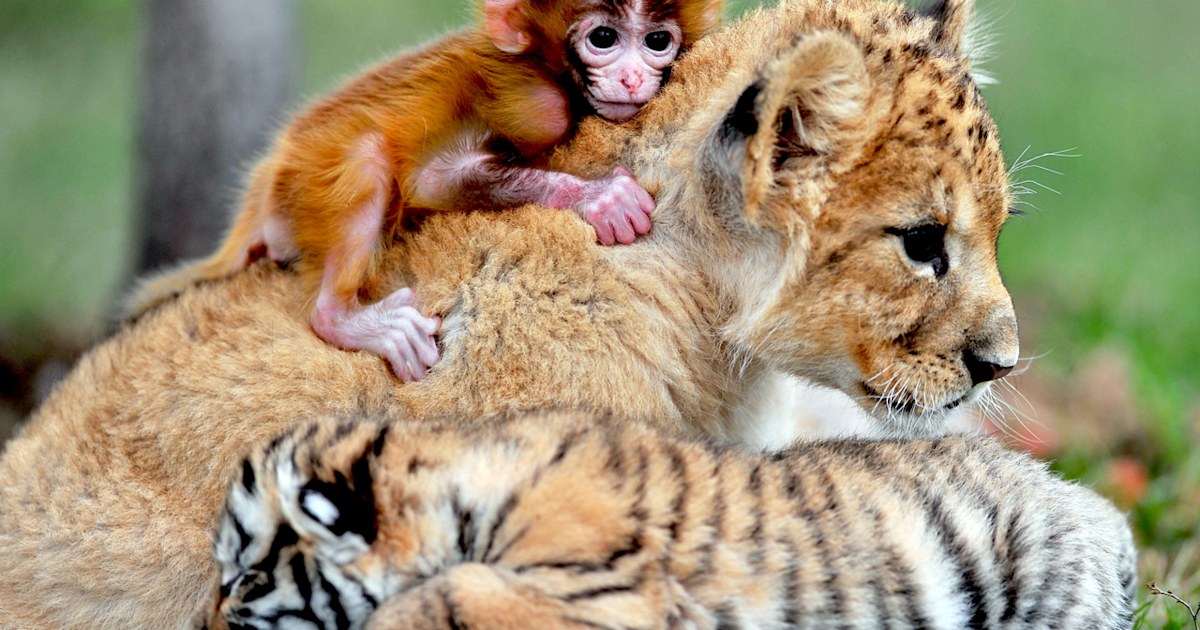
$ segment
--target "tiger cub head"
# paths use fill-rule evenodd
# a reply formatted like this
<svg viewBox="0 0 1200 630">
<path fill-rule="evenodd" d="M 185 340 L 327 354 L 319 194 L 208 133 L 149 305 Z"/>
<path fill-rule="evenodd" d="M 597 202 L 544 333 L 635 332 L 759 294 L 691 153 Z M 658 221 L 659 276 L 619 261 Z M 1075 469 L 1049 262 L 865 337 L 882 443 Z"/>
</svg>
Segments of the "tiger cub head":
<svg viewBox="0 0 1200 630">
<path fill-rule="evenodd" d="M 276 628 L 281 627 L 360 628 L 385 595 L 384 571 L 364 560 L 377 536 L 376 507 L 370 465 L 388 432 L 381 425 L 361 420 L 353 422 L 328 419 L 301 427 L 278 438 L 264 449 L 258 449 L 243 461 L 240 477 L 232 482 L 216 529 L 214 553 L 220 572 L 220 584 L 214 606 L 202 612 L 196 625 L 207 628 Z"/>
</svg>

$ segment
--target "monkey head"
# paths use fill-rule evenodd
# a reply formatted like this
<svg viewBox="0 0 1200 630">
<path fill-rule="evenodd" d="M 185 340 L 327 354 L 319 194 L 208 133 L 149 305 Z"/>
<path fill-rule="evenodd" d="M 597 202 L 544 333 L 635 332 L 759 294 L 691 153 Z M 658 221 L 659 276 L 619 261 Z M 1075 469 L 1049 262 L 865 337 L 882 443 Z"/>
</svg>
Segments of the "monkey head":
<svg viewBox="0 0 1200 630">
<path fill-rule="evenodd" d="M 655 95 L 665 82 L 670 66 L 682 51 L 719 22 L 723 0 L 485 0 L 485 23 L 489 36 L 500 50 L 516 54 L 539 54 L 551 70 L 567 72 L 582 99 L 602 118 L 618 122 L 630 119 Z"/>
</svg>

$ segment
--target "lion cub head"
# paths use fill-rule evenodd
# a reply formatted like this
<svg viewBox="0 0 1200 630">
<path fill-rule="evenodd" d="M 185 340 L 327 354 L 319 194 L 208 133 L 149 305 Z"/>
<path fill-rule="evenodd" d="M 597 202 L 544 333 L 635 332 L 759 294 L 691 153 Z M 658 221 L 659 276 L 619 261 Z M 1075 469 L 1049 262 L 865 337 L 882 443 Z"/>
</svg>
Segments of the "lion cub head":
<svg viewBox="0 0 1200 630">
<path fill-rule="evenodd" d="M 1017 325 L 1012 305 L 997 268 L 996 241 L 1011 208 L 1009 185 L 995 126 L 978 91 L 964 47 L 971 2 L 963 0 L 940 2 L 932 15 L 919 15 L 896 3 L 858 0 L 837 3 L 799 1 L 752 15 L 703 42 L 679 65 L 674 84 L 649 110 L 645 128 L 678 129 L 678 109 L 703 107 L 659 160 L 697 176 L 660 194 L 687 208 L 680 232 L 692 236 L 721 293 L 729 297 L 731 314 L 721 333 L 732 354 L 847 392 L 895 434 L 940 434 L 949 411 L 980 396 L 991 382 L 1010 372 L 1018 360 Z"/>
</svg>

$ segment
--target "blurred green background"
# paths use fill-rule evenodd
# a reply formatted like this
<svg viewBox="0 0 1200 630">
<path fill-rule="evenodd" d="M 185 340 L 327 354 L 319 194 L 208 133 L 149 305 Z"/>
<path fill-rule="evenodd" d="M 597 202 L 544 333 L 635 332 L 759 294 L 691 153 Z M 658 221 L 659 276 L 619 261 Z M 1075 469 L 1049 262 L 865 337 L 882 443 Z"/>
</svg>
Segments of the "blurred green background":
<svg viewBox="0 0 1200 630">
<path fill-rule="evenodd" d="M 1200 102 L 1200 1 L 1164 0 L 1141 6 L 1084 0 L 980 0 L 980 10 L 993 25 L 995 58 L 985 65 L 1001 82 L 984 90 L 1010 160 L 1061 151 L 1078 157 L 1046 157 L 1013 174 L 1016 180 L 1034 179 L 1027 216 L 1008 223 L 1001 241 L 1001 266 L 1018 307 L 1027 357 L 1038 357 L 1016 382 L 1025 396 L 1013 396 L 1006 428 L 1022 445 L 1055 461 L 1059 470 L 1099 487 L 1131 513 L 1144 546 L 1144 573 L 1181 593 L 1200 596 L 1198 525 L 1200 510 L 1200 456 L 1193 446 L 1200 435 Z M 113 307 L 129 276 L 141 17 L 135 0 L 6 0 L 0 4 L 0 441 L 82 349 L 106 332 Z M 395 50 L 467 23 L 471 14 L 467 2 L 361 0 L 352 4 L 304 0 L 297 2 L 304 68 L 297 102 L 329 90 L 359 68 Z M 1146 618 L 1149 626 L 1182 624 L 1181 608 L 1156 599 Z M 758 2 L 733 0 L 731 16 Z"/>
</svg>

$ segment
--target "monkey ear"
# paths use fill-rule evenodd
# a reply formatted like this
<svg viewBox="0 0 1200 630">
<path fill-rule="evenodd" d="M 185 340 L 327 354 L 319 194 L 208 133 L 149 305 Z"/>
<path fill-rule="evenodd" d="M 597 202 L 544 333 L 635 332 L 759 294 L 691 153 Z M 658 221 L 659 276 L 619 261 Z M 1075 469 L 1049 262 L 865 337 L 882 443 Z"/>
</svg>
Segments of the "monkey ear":
<svg viewBox="0 0 1200 630">
<path fill-rule="evenodd" d="M 512 54 L 518 54 L 526 51 L 532 42 L 527 30 L 525 8 L 525 0 L 486 0 L 484 9 L 485 13 L 484 20 L 487 32 L 491 40 L 497 48 L 504 52 Z"/>
<path fill-rule="evenodd" d="M 803 38 L 795 47 L 767 65 L 752 84 L 745 89 L 725 116 L 717 132 L 717 142 L 724 145 L 726 154 L 740 155 L 740 173 L 729 173 L 741 187 L 743 216 L 753 222 L 775 185 L 777 173 L 785 164 L 795 167 L 791 159 L 822 160 L 838 151 L 851 150 L 858 137 L 856 119 L 863 114 L 869 90 L 869 78 L 861 50 L 845 35 L 838 33 L 819 33 Z"/>
<path fill-rule="evenodd" d="M 946 51 L 956 55 L 964 52 L 974 6 L 974 0 L 937 0 L 924 11 L 925 16 L 935 19 L 935 25 L 930 38 Z"/>
<path fill-rule="evenodd" d="M 723 0 L 708 0 L 705 4 L 701 18 L 702 32 L 706 33 L 714 29 L 721 24 L 723 17 L 723 13 L 725 4 Z"/>
</svg>

